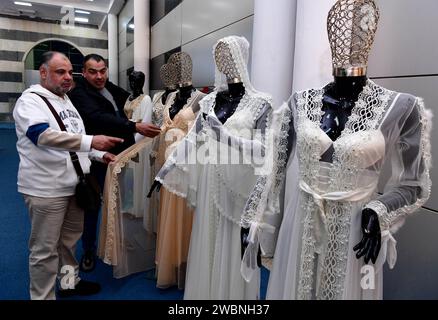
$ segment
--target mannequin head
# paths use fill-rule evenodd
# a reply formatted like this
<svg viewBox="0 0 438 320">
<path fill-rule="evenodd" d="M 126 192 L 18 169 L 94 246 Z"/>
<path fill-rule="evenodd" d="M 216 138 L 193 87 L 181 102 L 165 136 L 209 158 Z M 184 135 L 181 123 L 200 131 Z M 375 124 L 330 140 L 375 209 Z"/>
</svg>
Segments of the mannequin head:
<svg viewBox="0 0 438 320">
<path fill-rule="evenodd" d="M 141 93 L 143 92 L 143 88 L 145 81 L 145 75 L 143 72 L 139 71 L 133 71 L 129 76 L 129 81 L 130 87 L 133 91 L 135 93 Z"/>
<path fill-rule="evenodd" d="M 219 71 L 223 73 L 226 77 L 228 82 L 234 83 L 241 82 L 240 76 L 236 65 L 232 55 L 230 47 L 228 43 L 222 40 L 220 40 L 217 45 L 214 51 L 214 56 L 217 67 Z"/>
<path fill-rule="evenodd" d="M 379 10 L 374 0 L 338 0 L 331 9 L 328 15 L 327 24 L 328 35 L 332 53 L 333 71 L 333 75 L 337 77 L 349 77 L 366 76 L 369 54 L 376 34 L 379 17 Z"/>
<path fill-rule="evenodd" d="M 190 55 L 184 52 L 179 52 L 171 55 L 168 61 L 168 65 L 172 65 L 175 71 L 176 77 L 177 82 L 180 87 L 186 87 L 192 85 L 192 68 L 193 70 L 192 61 Z"/>
<path fill-rule="evenodd" d="M 176 89 L 178 83 L 174 65 L 168 64 L 164 64 L 160 69 L 160 77 L 163 83 L 166 88 L 171 90 Z"/>
</svg>

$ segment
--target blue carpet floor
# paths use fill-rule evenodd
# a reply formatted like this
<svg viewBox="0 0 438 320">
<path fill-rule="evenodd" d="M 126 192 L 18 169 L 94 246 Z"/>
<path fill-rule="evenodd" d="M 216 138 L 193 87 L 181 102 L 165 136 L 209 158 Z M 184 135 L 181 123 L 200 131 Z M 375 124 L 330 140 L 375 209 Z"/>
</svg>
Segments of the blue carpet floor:
<svg viewBox="0 0 438 320">
<path fill-rule="evenodd" d="M 17 192 L 16 183 L 19 158 L 15 147 L 16 139 L 15 130 L 0 127 L 0 249 L 0 300 L 29 300 L 28 286 L 29 288 L 28 255 L 27 243 L 30 230 L 30 224 L 27 211 L 22 198 Z M 112 268 L 101 261 L 99 261 L 94 272 L 87 274 L 80 274 L 83 279 L 100 282 L 102 289 L 99 294 L 85 298 L 71 298 L 69 299 L 106 300 L 110 299 L 119 300 L 180 300 L 183 296 L 183 292 L 173 288 L 162 290 L 156 288 L 153 278 L 153 271 L 140 273 L 121 279 L 113 279 L 112 274 Z M 262 269 L 261 298 L 264 299 L 267 285 L 268 270 Z M 81 256 L 81 247 L 79 243 L 77 257 Z"/>
</svg>

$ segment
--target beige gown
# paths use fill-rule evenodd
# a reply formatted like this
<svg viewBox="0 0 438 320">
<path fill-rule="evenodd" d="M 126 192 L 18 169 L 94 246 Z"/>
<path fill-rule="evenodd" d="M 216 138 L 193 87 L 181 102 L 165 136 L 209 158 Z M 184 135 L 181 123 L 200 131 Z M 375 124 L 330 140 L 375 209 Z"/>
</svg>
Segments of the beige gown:
<svg viewBox="0 0 438 320">
<path fill-rule="evenodd" d="M 156 266 L 157 288 L 166 288 L 177 285 L 179 289 L 184 289 L 187 260 L 193 219 L 193 210 L 188 207 L 186 200 L 170 192 L 163 187 L 160 192 L 156 253 Z M 159 142 L 156 163 L 157 166 L 161 167 L 177 145 L 186 135 L 195 121 L 196 115 L 193 111 L 192 106 L 198 103 L 204 95 L 196 90 L 182 110 L 173 119 L 170 119 L 169 108 L 174 103 L 169 103 L 164 112 L 162 131 Z M 175 97 L 175 93 L 169 98 L 174 101 Z"/>
</svg>

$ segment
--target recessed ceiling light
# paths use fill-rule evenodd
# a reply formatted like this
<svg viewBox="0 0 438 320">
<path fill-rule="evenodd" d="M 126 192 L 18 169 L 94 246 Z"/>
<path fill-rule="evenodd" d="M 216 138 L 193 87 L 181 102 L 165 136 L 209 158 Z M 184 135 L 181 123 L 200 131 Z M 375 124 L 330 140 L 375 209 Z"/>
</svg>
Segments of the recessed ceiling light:
<svg viewBox="0 0 438 320">
<path fill-rule="evenodd" d="M 30 3 L 26 2 L 14 1 L 14 4 L 23 6 L 27 6 L 31 7 L 33 5 Z"/>
<path fill-rule="evenodd" d="M 135 25 L 134 24 L 130 24 L 127 26 L 131 29 L 134 29 L 135 27 Z"/>
<path fill-rule="evenodd" d="M 75 17 L 75 21 L 78 22 L 82 22 L 87 23 L 89 22 L 88 18 L 79 17 Z"/>
<path fill-rule="evenodd" d="M 85 14 L 89 15 L 91 13 L 89 11 L 79 10 L 75 10 L 76 13 Z"/>
</svg>

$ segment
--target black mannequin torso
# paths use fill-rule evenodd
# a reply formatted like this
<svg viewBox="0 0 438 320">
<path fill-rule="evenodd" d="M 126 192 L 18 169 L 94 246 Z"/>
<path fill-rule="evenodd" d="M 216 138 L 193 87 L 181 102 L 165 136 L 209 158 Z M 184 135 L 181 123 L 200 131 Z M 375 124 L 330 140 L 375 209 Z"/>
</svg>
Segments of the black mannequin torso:
<svg viewBox="0 0 438 320">
<path fill-rule="evenodd" d="M 130 87 L 133 92 L 129 97 L 129 101 L 132 101 L 139 97 L 140 95 L 144 94 L 143 89 L 144 84 L 145 80 L 145 76 L 143 72 L 135 71 L 134 71 L 129 75 L 129 79 Z"/>
<path fill-rule="evenodd" d="M 129 101 L 132 101 L 139 97 L 139 96 L 143 94 L 143 90 L 136 90 L 138 91 L 133 91 L 133 92 L 129 97 Z"/>
<path fill-rule="evenodd" d="M 189 86 L 181 87 L 176 95 L 175 101 L 169 110 L 170 117 L 172 120 L 187 103 L 188 99 L 192 96 L 192 92 L 196 90 L 192 85 Z"/>
<path fill-rule="evenodd" d="M 359 95 L 362 91 L 365 85 L 368 77 L 364 76 L 359 77 L 335 77 L 334 82 L 326 86 L 323 101 L 323 108 L 324 114 L 321 120 L 321 128 L 330 138 L 333 142 L 338 139 L 345 127 L 345 125 L 357 100 Z"/>
<path fill-rule="evenodd" d="M 238 83 L 232 83 L 228 84 L 228 91 L 219 92 L 216 97 L 215 106 L 214 110 L 217 117 L 223 125 L 228 119 L 228 118 L 232 116 L 236 110 L 242 98 L 245 93 L 245 88 L 242 82 Z"/>
</svg>

